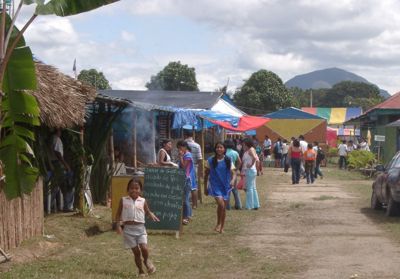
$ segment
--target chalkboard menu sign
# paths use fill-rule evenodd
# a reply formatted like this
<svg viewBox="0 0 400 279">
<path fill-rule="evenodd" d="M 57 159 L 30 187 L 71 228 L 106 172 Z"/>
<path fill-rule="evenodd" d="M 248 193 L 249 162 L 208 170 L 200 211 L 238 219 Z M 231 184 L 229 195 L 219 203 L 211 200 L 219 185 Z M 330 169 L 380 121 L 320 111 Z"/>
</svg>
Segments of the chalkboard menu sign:
<svg viewBox="0 0 400 279">
<path fill-rule="evenodd" d="M 144 184 L 143 195 L 146 199 L 151 211 L 160 219 L 160 222 L 154 222 L 150 220 L 146 220 L 146 228 L 157 230 L 170 230 L 179 231 L 181 226 L 182 210 L 183 199 L 186 175 L 182 169 L 157 167 L 145 168 Z"/>
</svg>

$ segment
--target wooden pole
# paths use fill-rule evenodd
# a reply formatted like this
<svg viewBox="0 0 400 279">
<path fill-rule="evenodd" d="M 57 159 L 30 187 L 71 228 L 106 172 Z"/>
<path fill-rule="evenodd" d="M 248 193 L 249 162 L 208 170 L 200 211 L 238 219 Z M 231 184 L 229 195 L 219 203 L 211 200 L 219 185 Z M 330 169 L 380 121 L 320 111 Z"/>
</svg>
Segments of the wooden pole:
<svg viewBox="0 0 400 279">
<path fill-rule="evenodd" d="M 203 190 L 204 176 L 204 171 L 205 151 L 205 138 L 204 133 L 205 135 L 204 128 L 204 120 L 202 119 L 201 121 L 202 127 L 200 140 L 201 152 L 203 160 L 200 163 L 198 167 L 199 167 L 199 173 L 200 175 L 198 177 L 198 198 L 201 204 L 203 202 L 202 197 Z"/>
<path fill-rule="evenodd" d="M 133 154 L 134 152 L 133 161 L 133 165 L 136 171 L 137 167 L 137 131 L 136 127 L 137 121 L 137 116 L 135 110 L 133 113 Z"/>
<path fill-rule="evenodd" d="M 111 162 L 113 170 L 115 167 L 115 160 L 114 143 L 113 132 L 113 128 L 111 128 L 109 139 L 109 155 L 111 159 L 112 162 Z"/>
<path fill-rule="evenodd" d="M 167 124 L 168 122 L 167 130 L 168 128 L 168 139 L 171 139 L 171 114 L 169 113 L 167 117 L 168 121 Z"/>
<path fill-rule="evenodd" d="M 83 217 L 84 215 L 85 217 L 86 213 L 84 209 L 85 205 L 84 198 L 84 179 L 83 179 L 85 171 L 84 169 L 85 167 L 85 161 L 83 157 L 81 159 L 81 167 L 80 172 L 79 174 L 82 179 L 81 180 L 81 188 L 79 192 L 79 209 Z M 84 141 L 84 129 L 82 126 L 80 129 L 80 140 L 83 147 Z"/>
</svg>

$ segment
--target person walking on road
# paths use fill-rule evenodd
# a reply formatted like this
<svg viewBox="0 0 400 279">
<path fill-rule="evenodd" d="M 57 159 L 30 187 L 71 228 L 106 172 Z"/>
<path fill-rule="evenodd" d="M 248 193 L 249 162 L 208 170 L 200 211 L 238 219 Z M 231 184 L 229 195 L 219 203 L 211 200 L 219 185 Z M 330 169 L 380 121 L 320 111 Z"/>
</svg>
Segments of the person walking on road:
<svg viewBox="0 0 400 279">
<path fill-rule="evenodd" d="M 288 158 L 289 156 L 292 170 L 292 184 L 299 184 L 300 178 L 300 168 L 303 155 L 302 149 L 301 149 L 299 141 L 295 139 L 294 138 L 292 146 L 290 146 L 288 153 Z"/>
<path fill-rule="evenodd" d="M 246 205 L 246 209 L 252 209 L 257 210 L 260 206 L 258 194 L 256 186 L 256 180 L 257 172 L 256 167 L 258 159 L 253 143 L 250 139 L 244 139 L 243 144 L 244 151 L 242 162 L 242 172 L 245 176 Z"/>
<path fill-rule="evenodd" d="M 317 155 L 316 156 L 316 162 L 315 167 L 314 178 L 318 179 L 318 174 L 322 180 L 323 178 L 323 174 L 320 168 L 321 163 L 325 158 L 325 154 L 317 141 L 314 142 L 314 146 L 313 148 Z"/>
<path fill-rule="evenodd" d="M 151 212 L 146 200 L 142 196 L 142 189 L 143 187 L 141 181 L 133 178 L 128 183 L 127 188 L 128 196 L 121 197 L 116 215 L 117 225 L 117 233 L 123 235 L 125 248 L 132 250 L 137 268 L 138 268 L 140 277 L 145 276 L 145 273 L 143 267 L 143 262 L 146 267 L 149 274 L 155 273 L 156 269 L 149 259 L 149 251 L 147 245 L 147 234 L 145 226 L 145 216 L 148 216 L 151 221 L 158 222 L 161 220 L 152 212 Z"/>
<path fill-rule="evenodd" d="M 264 157 L 267 158 L 271 155 L 271 151 L 272 143 L 269 137 L 268 136 L 267 134 L 265 137 L 265 139 L 263 143 L 264 153 Z"/>
<path fill-rule="evenodd" d="M 314 182 L 314 172 L 316 157 L 316 153 L 313 149 L 313 147 L 311 143 L 309 143 L 306 151 L 304 154 L 304 159 L 305 171 L 307 182 L 307 184 L 313 184 Z"/>
<path fill-rule="evenodd" d="M 241 170 L 240 169 L 242 162 L 240 158 L 239 154 L 235 149 L 234 143 L 230 140 L 225 140 L 224 144 L 226 148 L 226 156 L 227 156 L 231 159 L 232 163 L 235 167 L 236 173 Z M 237 176 L 233 184 L 232 193 L 234 197 L 234 208 L 238 210 L 242 208 L 239 191 L 237 188 Z M 230 202 L 228 202 L 227 209 L 230 209 Z"/>
<path fill-rule="evenodd" d="M 226 215 L 226 208 L 229 202 L 230 193 L 233 187 L 233 184 L 235 180 L 235 168 L 229 156 L 226 156 L 225 151 L 226 151 L 225 147 L 222 142 L 217 142 L 214 149 L 215 155 L 211 157 L 207 161 L 206 165 L 205 178 L 205 195 L 209 195 L 215 198 L 217 205 L 217 224 L 214 230 L 222 234 L 224 230 L 225 219 Z M 209 184 L 207 188 L 208 182 Z"/>
<path fill-rule="evenodd" d="M 339 168 L 342 169 L 346 169 L 347 165 L 347 158 L 348 148 L 346 144 L 346 140 L 343 140 L 341 144 L 338 146 L 339 164 Z"/>
<path fill-rule="evenodd" d="M 274 163 L 274 167 L 277 168 L 281 167 L 282 151 L 282 143 L 280 138 L 279 137 L 274 145 L 273 151 L 274 155 L 275 162 Z"/>
<path fill-rule="evenodd" d="M 299 138 L 300 147 L 302 150 L 303 155 L 307 150 L 307 148 L 308 144 L 303 135 L 300 135 Z M 302 178 L 306 178 L 305 173 L 304 161 L 301 161 L 300 171 L 302 176 L 304 177 Z"/>
<path fill-rule="evenodd" d="M 287 164 L 287 158 L 289 149 L 289 145 L 286 139 L 283 139 L 282 144 L 282 152 L 281 167 L 285 167 Z"/>
<path fill-rule="evenodd" d="M 184 136 L 185 140 L 188 144 L 189 148 L 191 151 L 194 166 L 195 174 L 195 179 L 197 180 L 199 173 L 199 166 L 201 163 L 203 159 L 200 145 L 194 141 L 193 136 L 193 132 L 190 130 L 184 130 Z M 198 193 L 196 192 L 198 191 L 197 186 L 195 186 L 197 187 L 192 189 L 191 194 L 192 208 L 195 209 L 197 208 Z"/>
<path fill-rule="evenodd" d="M 179 167 L 185 171 L 186 179 L 185 187 L 184 192 L 183 215 L 182 223 L 185 225 L 189 224 L 189 221 L 192 217 L 192 208 L 190 204 L 190 193 L 194 190 L 192 189 L 197 189 L 197 184 L 192 154 L 191 155 L 190 149 L 187 142 L 183 140 L 177 142 L 177 147 L 179 151 Z"/>
</svg>

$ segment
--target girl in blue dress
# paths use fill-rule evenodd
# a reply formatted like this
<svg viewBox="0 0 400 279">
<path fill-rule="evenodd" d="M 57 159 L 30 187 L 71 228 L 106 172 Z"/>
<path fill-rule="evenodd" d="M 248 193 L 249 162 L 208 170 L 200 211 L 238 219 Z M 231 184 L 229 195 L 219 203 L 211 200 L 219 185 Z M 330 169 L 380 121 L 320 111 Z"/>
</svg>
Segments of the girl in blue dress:
<svg viewBox="0 0 400 279">
<path fill-rule="evenodd" d="M 234 167 L 230 158 L 225 155 L 226 149 L 222 142 L 217 142 L 214 149 L 215 155 L 211 157 L 207 160 L 205 174 L 205 195 L 209 195 L 215 198 L 217 205 L 217 224 L 214 230 L 220 233 L 223 232 L 226 214 L 226 208 L 229 201 L 230 193 L 235 180 L 236 175 L 234 171 L 235 167 Z M 209 184 L 207 188 L 207 183 Z"/>
<path fill-rule="evenodd" d="M 193 189 L 197 189 L 197 183 L 194 166 L 193 158 L 189 147 L 187 142 L 183 140 L 177 142 L 177 147 L 179 151 L 179 167 L 185 171 L 186 179 L 186 183 L 184 191 L 183 215 L 182 223 L 185 225 L 189 224 L 189 220 L 191 219 L 192 215 L 192 208 L 190 204 L 190 196 Z"/>
</svg>

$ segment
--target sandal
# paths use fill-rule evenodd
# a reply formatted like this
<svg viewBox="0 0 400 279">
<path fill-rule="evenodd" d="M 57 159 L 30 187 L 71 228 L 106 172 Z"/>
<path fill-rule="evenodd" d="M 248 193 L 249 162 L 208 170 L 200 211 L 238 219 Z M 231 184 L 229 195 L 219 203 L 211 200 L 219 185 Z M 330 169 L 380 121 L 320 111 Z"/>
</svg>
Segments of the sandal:
<svg viewBox="0 0 400 279">
<path fill-rule="evenodd" d="M 183 225 L 188 225 L 189 224 L 189 220 L 187 219 L 183 219 L 182 222 Z"/>
<path fill-rule="evenodd" d="M 156 268 L 149 260 L 146 265 L 147 270 L 149 275 L 154 273 L 156 272 Z"/>
</svg>

